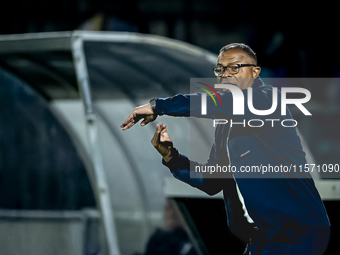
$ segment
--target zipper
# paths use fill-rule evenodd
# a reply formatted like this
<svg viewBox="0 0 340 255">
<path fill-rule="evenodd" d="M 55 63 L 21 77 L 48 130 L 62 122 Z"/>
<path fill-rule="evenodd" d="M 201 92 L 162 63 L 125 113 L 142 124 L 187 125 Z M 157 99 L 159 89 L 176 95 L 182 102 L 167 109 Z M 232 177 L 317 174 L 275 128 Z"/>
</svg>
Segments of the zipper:
<svg viewBox="0 0 340 255">
<path fill-rule="evenodd" d="M 243 211 L 244 213 L 243 217 L 244 216 L 248 222 L 248 223 L 253 224 L 254 222 L 252 218 L 251 218 L 245 205 L 244 199 L 241 192 L 240 191 L 237 183 L 234 177 L 235 176 L 233 176 L 236 186 L 237 193 L 240 203 L 241 201 Z M 231 162 L 230 158 L 228 142 L 229 142 L 229 138 L 231 129 L 231 126 L 229 126 L 229 128 L 227 138 L 227 142 L 226 146 L 228 159 L 229 160 L 229 164 L 231 167 Z"/>
<path fill-rule="evenodd" d="M 229 152 L 229 145 L 228 147 L 229 138 L 231 129 L 231 125 L 230 123 L 228 132 L 227 137 L 226 146 L 227 152 L 227 156 L 229 161 L 229 165 L 231 165 L 230 155 Z"/>
</svg>

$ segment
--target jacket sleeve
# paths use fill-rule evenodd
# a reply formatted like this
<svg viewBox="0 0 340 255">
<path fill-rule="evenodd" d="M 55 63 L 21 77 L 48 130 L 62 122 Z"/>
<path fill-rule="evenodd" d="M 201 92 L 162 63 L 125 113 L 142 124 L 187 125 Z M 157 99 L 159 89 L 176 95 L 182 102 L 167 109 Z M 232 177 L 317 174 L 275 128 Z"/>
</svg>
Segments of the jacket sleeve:
<svg viewBox="0 0 340 255">
<path fill-rule="evenodd" d="M 172 97 L 162 98 L 156 98 L 156 110 L 159 115 L 180 116 L 188 117 L 190 116 L 204 118 L 216 118 L 223 113 L 228 112 L 230 116 L 232 113 L 232 97 L 231 93 L 220 93 L 218 92 L 221 99 L 223 99 L 223 106 L 219 105 L 215 106 L 214 102 L 210 96 L 207 97 L 207 114 L 202 116 L 201 111 L 202 106 L 201 103 L 202 93 L 184 94 L 178 94 Z M 214 95 L 215 101 L 219 99 Z"/>
<path fill-rule="evenodd" d="M 172 157 L 169 162 L 165 162 L 163 158 L 162 163 L 169 168 L 174 177 L 186 183 L 203 191 L 209 195 L 214 195 L 221 191 L 223 187 L 223 178 L 212 177 L 209 172 L 204 172 L 196 170 L 196 167 L 201 169 L 207 166 L 215 166 L 217 162 L 216 157 L 216 147 L 214 143 L 211 151 L 210 156 L 206 164 L 201 164 L 195 161 L 191 161 L 185 156 L 181 154 L 174 148 L 172 150 Z"/>
<path fill-rule="evenodd" d="M 202 93 L 182 94 L 178 94 L 172 97 L 162 98 L 156 98 L 156 111 L 159 115 L 180 116 L 186 117 L 191 116 L 200 118 L 219 119 L 229 119 L 231 118 L 236 120 L 264 119 L 270 116 L 263 116 L 254 115 L 248 108 L 248 89 L 242 90 L 244 101 L 244 115 L 233 114 L 233 96 L 231 92 L 222 92 L 224 93 L 217 92 L 219 99 L 214 93 L 214 101 L 210 96 L 206 96 L 207 110 L 205 115 L 201 115 L 202 107 Z M 255 109 L 264 110 L 271 108 L 272 104 L 272 89 L 262 90 L 256 87 L 253 91 L 253 105 Z M 278 115 L 278 107 L 275 114 L 271 114 L 271 116 Z"/>
</svg>

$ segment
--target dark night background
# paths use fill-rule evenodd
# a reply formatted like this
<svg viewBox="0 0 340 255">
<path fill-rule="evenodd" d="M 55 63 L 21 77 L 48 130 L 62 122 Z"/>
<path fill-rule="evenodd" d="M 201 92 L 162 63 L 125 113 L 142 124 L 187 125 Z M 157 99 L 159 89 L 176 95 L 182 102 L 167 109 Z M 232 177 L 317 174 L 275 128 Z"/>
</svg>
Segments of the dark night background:
<svg viewBox="0 0 340 255">
<path fill-rule="evenodd" d="M 128 31 L 155 34 L 177 39 L 191 43 L 211 51 L 217 54 L 219 49 L 226 44 L 232 42 L 243 42 L 250 45 L 258 55 L 260 65 L 268 67 L 272 71 L 271 76 L 282 77 L 340 77 L 337 46 L 339 41 L 336 28 L 338 12 L 337 6 L 324 1 L 320 3 L 289 1 L 253 1 L 191 0 L 167 0 L 163 1 L 151 0 L 110 1 L 104 0 L 52 0 L 48 1 L 38 0 L 15 0 L 13 1 L 3 1 L 0 12 L 0 34 L 5 34 L 56 31 L 66 31 L 79 29 L 82 24 L 96 15 L 101 18 L 99 29 L 105 31 Z"/>
</svg>

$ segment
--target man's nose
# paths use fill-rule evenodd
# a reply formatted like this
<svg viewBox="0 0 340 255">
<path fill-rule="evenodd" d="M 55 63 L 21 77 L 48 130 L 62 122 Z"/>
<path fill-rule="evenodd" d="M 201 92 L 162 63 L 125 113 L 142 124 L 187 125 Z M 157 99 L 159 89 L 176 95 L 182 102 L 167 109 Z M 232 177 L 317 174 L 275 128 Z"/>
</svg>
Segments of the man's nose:
<svg viewBox="0 0 340 255">
<path fill-rule="evenodd" d="M 230 78 L 234 77 L 234 76 L 230 74 L 227 70 L 225 70 L 221 77 L 224 78 Z"/>
</svg>

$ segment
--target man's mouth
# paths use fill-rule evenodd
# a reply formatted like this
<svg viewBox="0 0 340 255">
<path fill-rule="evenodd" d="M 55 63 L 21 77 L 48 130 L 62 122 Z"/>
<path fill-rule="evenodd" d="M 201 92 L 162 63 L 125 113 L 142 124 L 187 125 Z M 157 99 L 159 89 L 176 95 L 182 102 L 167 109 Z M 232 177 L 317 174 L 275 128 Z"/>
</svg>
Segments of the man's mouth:
<svg viewBox="0 0 340 255">
<path fill-rule="evenodd" d="M 237 87 L 237 84 L 235 83 L 230 82 L 226 81 L 222 81 L 221 84 L 225 84 L 232 85 Z"/>
<path fill-rule="evenodd" d="M 237 81 L 235 79 L 227 78 L 222 78 L 220 81 L 221 84 L 228 84 L 232 85 L 237 86 Z"/>
</svg>

